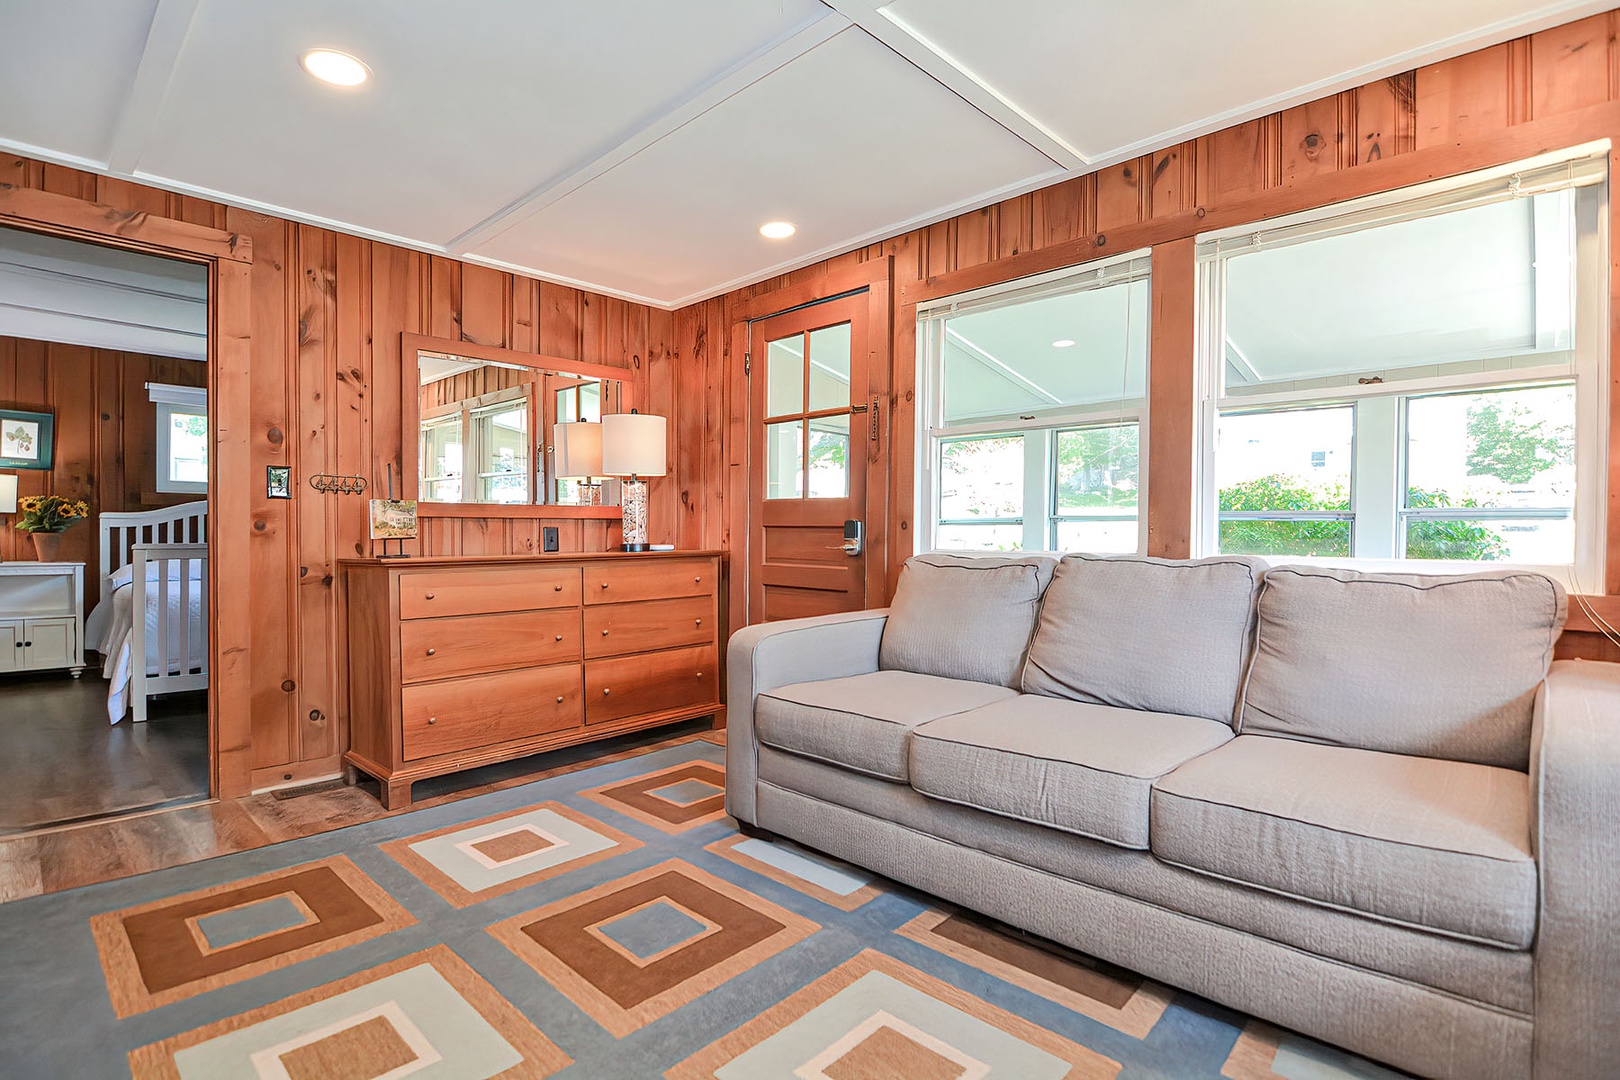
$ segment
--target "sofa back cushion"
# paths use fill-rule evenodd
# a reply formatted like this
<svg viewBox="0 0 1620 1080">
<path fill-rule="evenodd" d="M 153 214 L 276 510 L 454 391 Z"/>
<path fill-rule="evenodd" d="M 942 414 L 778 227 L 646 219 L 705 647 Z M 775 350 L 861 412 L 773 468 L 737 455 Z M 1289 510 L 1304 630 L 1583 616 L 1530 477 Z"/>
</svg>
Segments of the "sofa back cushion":
<svg viewBox="0 0 1620 1080">
<path fill-rule="evenodd" d="M 1016 687 L 1035 622 L 1042 592 L 1051 575 L 1055 560 L 1040 558 L 980 558 L 927 555 L 909 559 L 902 569 L 879 650 L 880 668 Z"/>
<path fill-rule="evenodd" d="M 1264 568 L 1261 560 L 1233 555 L 1190 561 L 1131 556 L 1109 557 L 1070 555 L 1062 560 L 1047 591 L 1021 682 L 1024 692 L 1140 710 L 1203 717 L 1231 725 L 1250 647 L 1255 599 Z"/>
<path fill-rule="evenodd" d="M 1376 574 L 1287 565 L 1269 570 L 1259 598 L 1256 648 L 1244 693 L 1240 730 L 1373 750 L 1527 769 L 1534 694 L 1546 674 L 1568 609 L 1565 592 L 1557 582 L 1537 573 L 1511 571 L 1459 576 Z"/>
</svg>

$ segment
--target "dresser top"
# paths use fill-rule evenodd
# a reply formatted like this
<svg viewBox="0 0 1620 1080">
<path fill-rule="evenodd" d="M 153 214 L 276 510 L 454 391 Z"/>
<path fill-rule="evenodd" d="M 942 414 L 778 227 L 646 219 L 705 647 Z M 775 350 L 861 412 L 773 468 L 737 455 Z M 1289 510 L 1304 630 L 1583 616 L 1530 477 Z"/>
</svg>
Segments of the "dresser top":
<svg viewBox="0 0 1620 1080">
<path fill-rule="evenodd" d="M 539 565 L 596 561 L 637 561 L 724 556 L 722 551 L 705 549 L 643 552 L 570 552 L 522 555 L 455 556 L 338 559 L 337 565 L 347 568 L 390 568 L 404 570 L 488 565 L 503 566 Z"/>
<path fill-rule="evenodd" d="M 71 573 L 84 567 L 86 563 L 61 561 L 49 562 L 41 562 L 30 560 L 21 560 L 17 561 L 0 561 L 0 573 L 46 575 L 58 575 Z"/>
</svg>

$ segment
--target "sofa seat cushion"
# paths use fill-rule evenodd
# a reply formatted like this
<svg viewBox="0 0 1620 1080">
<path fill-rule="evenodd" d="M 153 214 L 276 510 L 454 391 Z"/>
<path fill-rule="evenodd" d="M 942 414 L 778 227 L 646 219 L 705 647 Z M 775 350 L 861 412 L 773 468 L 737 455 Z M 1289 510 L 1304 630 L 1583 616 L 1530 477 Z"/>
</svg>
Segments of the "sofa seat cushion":
<svg viewBox="0 0 1620 1080">
<path fill-rule="evenodd" d="M 1157 780 L 1152 793 L 1151 837 L 1153 854 L 1171 864 L 1303 900 L 1456 937 L 1514 949 L 1528 949 L 1535 935 L 1538 900 L 1537 868 L 1530 849 L 1530 800 L 1527 774 L 1497 767 L 1302 742 L 1285 738 L 1245 735 Z"/>
<path fill-rule="evenodd" d="M 755 703 L 755 730 L 758 741 L 769 746 L 900 783 L 909 781 L 907 739 L 914 726 L 1016 695 L 1005 687 L 896 670 L 888 670 L 835 679 L 784 685 L 759 696 Z"/>
<path fill-rule="evenodd" d="M 1050 827 L 1129 848 L 1148 848 L 1151 781 L 1186 761 L 1219 746 L 1233 737 L 1230 726 L 1203 718 L 1144 712 L 1027 694 L 922 724 L 912 733 L 910 774 L 912 787 L 923 795 Z"/>
</svg>

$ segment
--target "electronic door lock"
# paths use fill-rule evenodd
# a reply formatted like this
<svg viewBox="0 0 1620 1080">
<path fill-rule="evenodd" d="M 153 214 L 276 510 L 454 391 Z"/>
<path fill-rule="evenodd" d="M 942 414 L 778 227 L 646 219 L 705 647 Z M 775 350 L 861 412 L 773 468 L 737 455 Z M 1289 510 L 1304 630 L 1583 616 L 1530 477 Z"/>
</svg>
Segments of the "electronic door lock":
<svg viewBox="0 0 1620 1080">
<path fill-rule="evenodd" d="M 864 524 L 861 520 L 849 519 L 844 522 L 843 545 L 843 552 L 852 557 L 858 557 L 863 553 L 865 536 Z"/>
</svg>

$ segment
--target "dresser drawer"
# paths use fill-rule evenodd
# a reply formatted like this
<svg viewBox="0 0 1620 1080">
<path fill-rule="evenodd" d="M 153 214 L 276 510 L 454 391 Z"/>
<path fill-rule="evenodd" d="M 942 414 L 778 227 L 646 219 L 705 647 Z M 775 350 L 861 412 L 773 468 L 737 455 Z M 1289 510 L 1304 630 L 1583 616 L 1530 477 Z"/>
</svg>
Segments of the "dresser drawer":
<svg viewBox="0 0 1620 1080">
<path fill-rule="evenodd" d="M 612 603 L 656 599 L 714 595 L 718 585 L 716 568 L 711 561 L 698 559 L 684 560 L 651 559 L 645 562 L 601 562 L 589 564 L 584 569 L 584 599 L 587 604 Z"/>
<path fill-rule="evenodd" d="M 567 664 L 412 685 L 402 688 L 402 758 L 408 760 L 488 746 L 580 726 L 581 665 Z"/>
<path fill-rule="evenodd" d="M 713 644 L 616 658 L 593 660 L 587 664 L 585 673 L 586 723 L 600 723 L 639 715 L 670 711 L 718 702 L 717 649 Z"/>
<path fill-rule="evenodd" d="M 580 612 L 575 608 L 414 620 L 400 623 L 401 668 L 402 680 L 407 683 L 525 667 L 543 666 L 581 659 Z"/>
<path fill-rule="evenodd" d="M 401 619 L 415 619 L 575 606 L 579 604 L 581 579 L 579 567 L 514 566 L 509 567 L 405 573 L 399 579 Z"/>
<path fill-rule="evenodd" d="M 590 657 L 612 656 L 645 650 L 713 643 L 716 639 L 715 603 L 711 596 L 596 605 L 584 610 L 585 656 Z"/>
</svg>

